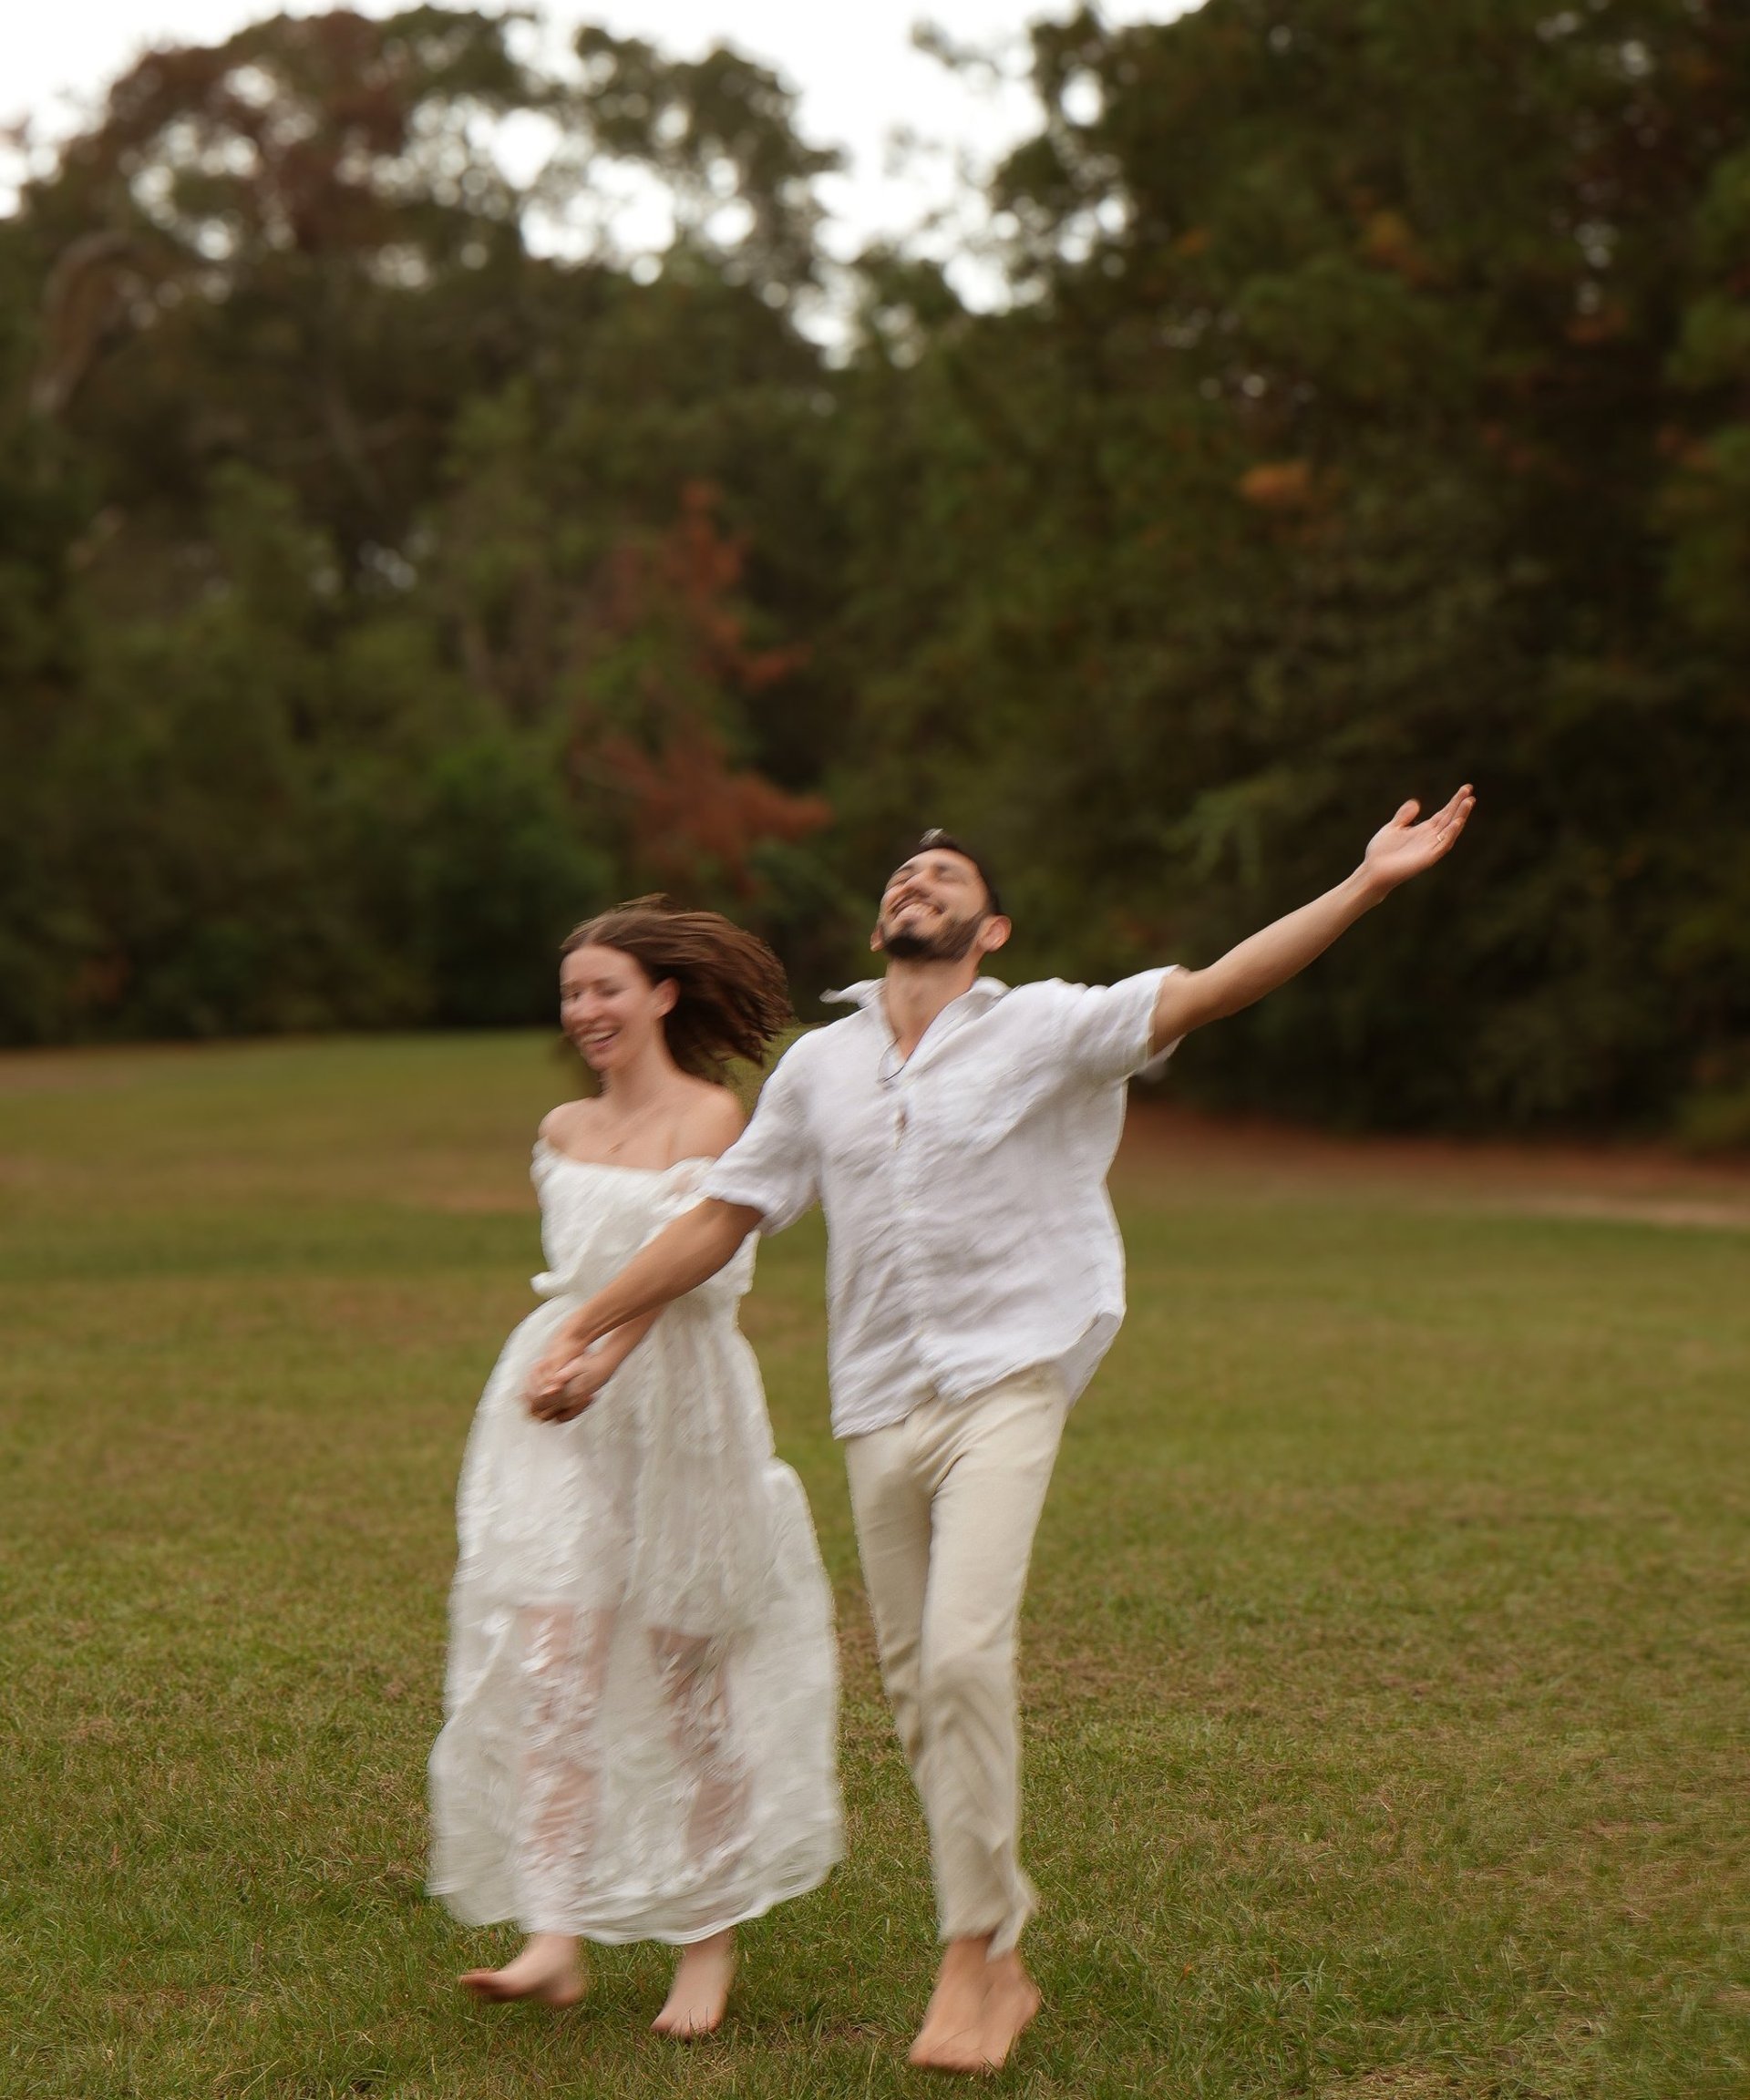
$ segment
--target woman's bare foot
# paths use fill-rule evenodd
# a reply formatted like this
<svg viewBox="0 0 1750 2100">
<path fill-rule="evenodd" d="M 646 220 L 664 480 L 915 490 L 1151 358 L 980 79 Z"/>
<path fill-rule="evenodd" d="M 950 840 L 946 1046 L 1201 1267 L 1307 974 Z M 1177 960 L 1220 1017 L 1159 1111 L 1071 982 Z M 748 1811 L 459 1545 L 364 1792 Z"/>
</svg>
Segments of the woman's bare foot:
<svg viewBox="0 0 1750 2100">
<path fill-rule="evenodd" d="M 685 1947 L 667 2000 L 653 2023 L 654 2031 L 685 2040 L 714 2033 L 722 2022 L 736 1967 L 734 1928 Z"/>
<path fill-rule="evenodd" d="M 460 1987 L 480 2000 L 495 2002 L 530 1999 L 557 2008 L 575 2004 L 584 1996 L 586 1985 L 580 1962 L 578 1940 L 570 1935 L 554 1933 L 532 1933 L 520 1954 L 502 1969 L 470 1971 L 458 1979 Z"/>
</svg>

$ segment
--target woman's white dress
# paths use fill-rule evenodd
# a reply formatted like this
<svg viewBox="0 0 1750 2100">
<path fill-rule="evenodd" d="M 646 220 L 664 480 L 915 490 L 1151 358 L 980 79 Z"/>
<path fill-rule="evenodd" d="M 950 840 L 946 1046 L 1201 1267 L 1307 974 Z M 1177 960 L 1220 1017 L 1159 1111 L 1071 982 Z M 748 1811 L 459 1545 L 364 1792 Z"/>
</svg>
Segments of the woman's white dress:
<svg viewBox="0 0 1750 2100">
<path fill-rule="evenodd" d="M 700 1160 L 660 1171 L 582 1162 L 540 1143 L 534 1163 L 548 1271 L 533 1282 L 545 1302 L 510 1336 L 485 1390 L 462 1463 L 444 1726 L 431 1755 L 432 1889 L 467 1923 L 499 1920 L 606 1941 L 698 1940 L 818 1885 L 842 1853 L 841 1816 L 834 1767 L 837 1682 L 831 1600 L 799 1480 L 775 1455 L 758 1370 L 736 1318 L 754 1268 L 751 1239 L 721 1273 L 668 1307 L 585 1413 L 567 1425 L 535 1422 L 523 1406 L 523 1381 L 561 1319 L 693 1200 Z"/>
</svg>

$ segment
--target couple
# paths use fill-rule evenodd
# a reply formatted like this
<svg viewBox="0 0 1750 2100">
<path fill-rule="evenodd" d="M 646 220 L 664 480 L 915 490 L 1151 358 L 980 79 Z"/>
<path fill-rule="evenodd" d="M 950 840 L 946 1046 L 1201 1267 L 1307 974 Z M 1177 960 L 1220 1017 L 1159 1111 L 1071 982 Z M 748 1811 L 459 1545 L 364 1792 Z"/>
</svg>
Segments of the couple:
<svg viewBox="0 0 1750 2100">
<path fill-rule="evenodd" d="M 798 1481 L 774 1454 L 757 1368 L 735 1319 L 752 1271 L 752 1241 L 821 1202 L 828 1219 L 830 1392 L 885 1687 L 928 1822 L 943 1959 L 911 2061 L 966 2073 L 1000 2068 L 1040 2003 L 1017 1947 L 1035 1899 L 1020 1864 L 1015 1636 L 1031 1547 L 1065 1417 L 1122 1319 L 1122 1251 L 1105 1189 L 1131 1076 L 1164 1058 L 1188 1031 L 1250 1004 L 1306 966 L 1365 911 L 1451 849 L 1474 806 L 1468 787 L 1426 821 L 1405 803 L 1345 881 L 1199 971 L 1160 968 L 1103 988 L 1040 982 L 1011 991 L 979 970 L 1011 931 L 979 858 L 942 831 L 927 832 L 886 884 L 871 939 L 886 976 L 836 996 L 857 1011 L 792 1045 L 768 1078 L 750 1126 L 714 1074 L 727 1056 L 756 1058 L 789 1017 L 783 975 L 769 950 L 724 919 L 644 899 L 585 923 L 565 944 L 561 1016 L 602 1090 L 547 1117 L 534 1159 L 550 1270 L 535 1282 L 548 1302 L 515 1332 L 485 1392 L 464 1462 L 445 1727 L 432 1754 L 433 1889 L 469 1923 L 515 1917 L 530 1939 L 510 1965 L 461 1979 L 479 1997 L 572 2003 L 584 1991 L 578 1942 L 659 1938 L 683 1949 L 658 2031 L 689 2036 L 717 2027 L 734 1975 L 734 1925 L 819 1883 L 840 1855 L 831 1604 Z"/>
</svg>

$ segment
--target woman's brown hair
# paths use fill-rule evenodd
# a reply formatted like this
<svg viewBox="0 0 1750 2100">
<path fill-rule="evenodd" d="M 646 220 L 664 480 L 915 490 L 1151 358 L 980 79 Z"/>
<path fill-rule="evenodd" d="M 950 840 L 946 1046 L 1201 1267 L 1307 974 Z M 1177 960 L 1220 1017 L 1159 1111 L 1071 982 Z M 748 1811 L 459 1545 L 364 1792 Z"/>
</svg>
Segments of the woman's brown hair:
<svg viewBox="0 0 1750 2100">
<path fill-rule="evenodd" d="M 664 894 L 655 893 L 628 901 L 578 925 L 561 945 L 561 958 L 586 945 L 602 945 L 632 957 L 654 984 L 673 979 L 678 997 L 663 1022 L 667 1047 L 676 1065 L 697 1076 L 717 1079 L 732 1057 L 759 1063 L 768 1042 L 794 1022 L 783 966 L 768 944 L 717 912 L 683 909 Z"/>
</svg>

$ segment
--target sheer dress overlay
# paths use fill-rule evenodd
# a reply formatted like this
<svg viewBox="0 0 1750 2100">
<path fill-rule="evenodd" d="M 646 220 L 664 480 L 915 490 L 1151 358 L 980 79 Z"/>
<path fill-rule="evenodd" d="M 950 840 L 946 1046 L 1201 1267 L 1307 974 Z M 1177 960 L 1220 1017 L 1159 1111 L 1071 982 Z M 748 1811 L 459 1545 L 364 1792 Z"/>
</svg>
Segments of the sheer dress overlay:
<svg viewBox="0 0 1750 2100">
<path fill-rule="evenodd" d="M 757 1367 L 736 1320 L 754 1267 L 751 1238 L 724 1271 L 669 1307 L 587 1411 L 569 1425 L 536 1423 L 523 1408 L 522 1384 L 560 1319 L 696 1197 L 703 1161 L 655 1171 L 581 1162 L 540 1144 L 534 1158 L 548 1270 L 534 1283 L 544 1302 L 511 1334 L 483 1395 L 463 1459 L 444 1726 L 431 1755 L 432 1889 L 464 1922 L 500 1920 L 612 1942 L 651 1938 L 685 1944 L 818 1885 L 841 1854 L 841 1818 L 834 1770 L 837 1683 L 831 1601 L 799 1480 L 775 1455 Z"/>
</svg>

